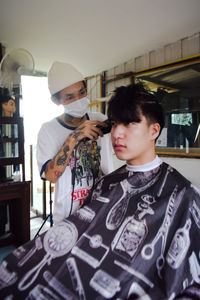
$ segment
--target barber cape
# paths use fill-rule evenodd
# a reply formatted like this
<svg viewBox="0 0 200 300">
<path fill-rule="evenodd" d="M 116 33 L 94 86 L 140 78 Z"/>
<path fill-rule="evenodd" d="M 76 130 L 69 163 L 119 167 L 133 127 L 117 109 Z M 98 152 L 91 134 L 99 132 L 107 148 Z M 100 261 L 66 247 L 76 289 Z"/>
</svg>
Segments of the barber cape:
<svg viewBox="0 0 200 300">
<path fill-rule="evenodd" d="M 162 163 L 155 168 L 144 172 L 131 171 L 125 166 L 101 179 L 90 194 L 85 205 L 68 218 L 49 229 L 46 233 L 16 249 L 3 261 L 0 267 L 0 299 L 52 299 L 135 299 L 156 300 L 167 299 L 172 300 L 189 286 L 195 283 L 200 284 L 200 264 L 199 251 L 200 229 L 200 195 L 198 190 L 178 172 L 166 163 Z"/>
</svg>

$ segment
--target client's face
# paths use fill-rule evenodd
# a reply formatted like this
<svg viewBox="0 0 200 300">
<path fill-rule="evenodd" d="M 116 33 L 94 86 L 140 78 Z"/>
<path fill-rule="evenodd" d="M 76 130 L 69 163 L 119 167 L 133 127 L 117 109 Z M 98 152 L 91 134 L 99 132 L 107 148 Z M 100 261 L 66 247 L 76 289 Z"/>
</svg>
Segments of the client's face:
<svg viewBox="0 0 200 300">
<path fill-rule="evenodd" d="M 155 124 L 148 125 L 146 118 L 143 116 L 141 116 L 141 122 L 132 122 L 127 125 L 122 123 L 112 122 L 112 128 L 111 133 L 112 143 L 116 156 L 121 160 L 125 160 L 128 164 L 133 165 L 139 165 L 144 164 L 152 160 L 152 153 L 155 153 L 154 147 L 153 126 Z"/>
</svg>

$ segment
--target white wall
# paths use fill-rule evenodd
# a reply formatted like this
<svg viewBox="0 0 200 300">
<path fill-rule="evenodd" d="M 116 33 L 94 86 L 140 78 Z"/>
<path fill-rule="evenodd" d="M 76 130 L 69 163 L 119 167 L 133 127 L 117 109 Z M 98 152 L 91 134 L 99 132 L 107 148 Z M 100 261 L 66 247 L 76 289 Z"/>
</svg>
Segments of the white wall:
<svg viewBox="0 0 200 300">
<path fill-rule="evenodd" d="M 200 160 L 198 159 L 188 158 L 184 158 L 166 157 L 159 157 L 165 162 L 169 164 L 176 169 L 189 180 L 197 187 L 200 189 Z"/>
</svg>

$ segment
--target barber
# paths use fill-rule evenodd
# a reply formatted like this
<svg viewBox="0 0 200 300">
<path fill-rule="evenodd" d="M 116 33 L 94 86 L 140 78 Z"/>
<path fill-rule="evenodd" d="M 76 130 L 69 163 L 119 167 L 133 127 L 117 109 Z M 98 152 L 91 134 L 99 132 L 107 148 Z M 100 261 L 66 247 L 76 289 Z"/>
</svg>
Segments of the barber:
<svg viewBox="0 0 200 300">
<path fill-rule="evenodd" d="M 100 178 L 103 174 L 107 174 L 113 171 L 112 148 L 109 135 L 104 135 L 98 126 L 106 126 L 103 122 L 107 117 L 101 113 L 88 112 L 89 99 L 87 97 L 87 93 L 86 84 L 83 76 L 76 68 L 69 64 L 61 62 L 54 62 L 51 67 L 48 73 L 48 84 L 52 101 L 57 105 L 62 105 L 64 109 L 63 114 L 43 124 L 38 134 L 37 149 L 37 160 L 41 178 L 49 181 L 55 184 L 55 193 L 53 217 L 54 223 L 58 223 L 71 214 L 83 204 L 87 196 L 95 181 Z M 97 146 L 94 148 L 93 140 L 97 140 Z"/>
</svg>

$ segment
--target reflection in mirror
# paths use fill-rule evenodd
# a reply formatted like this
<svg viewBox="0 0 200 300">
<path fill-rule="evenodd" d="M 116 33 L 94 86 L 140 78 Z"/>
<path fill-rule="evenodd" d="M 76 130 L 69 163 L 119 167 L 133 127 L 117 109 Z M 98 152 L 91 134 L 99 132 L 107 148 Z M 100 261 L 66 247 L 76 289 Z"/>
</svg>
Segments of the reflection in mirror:
<svg viewBox="0 0 200 300">
<path fill-rule="evenodd" d="M 157 94 L 159 101 L 164 107 L 166 114 L 166 124 L 156 144 L 158 153 L 167 154 L 167 155 L 200 157 L 200 138 L 199 133 L 200 121 L 200 60 L 199 58 L 192 61 L 172 65 L 164 68 L 159 67 L 150 72 L 146 71 L 136 75 L 136 81 L 143 81 L 151 90 Z"/>
</svg>

